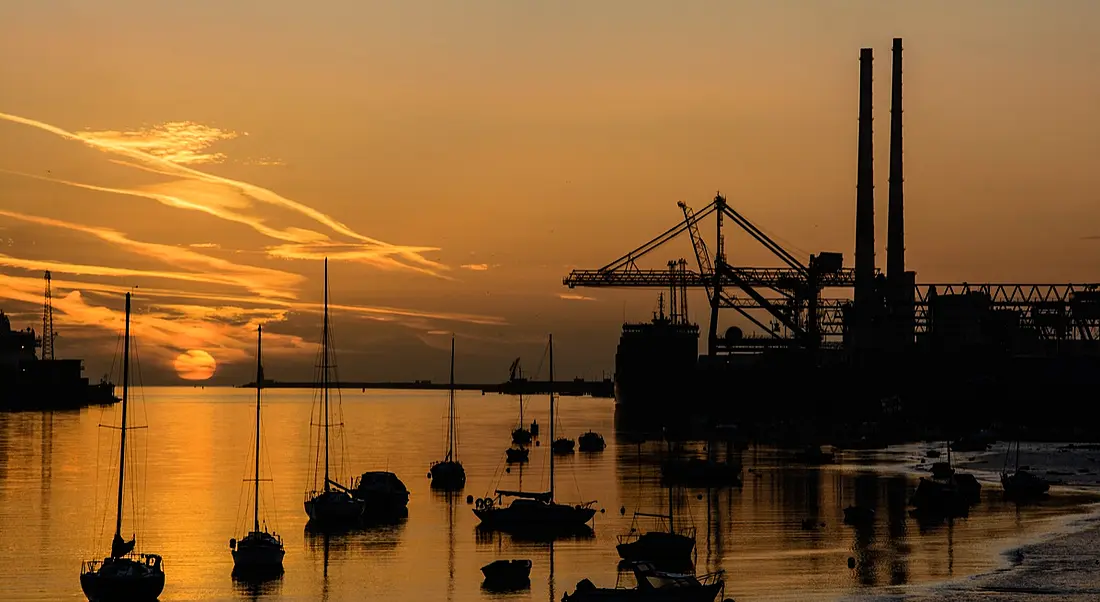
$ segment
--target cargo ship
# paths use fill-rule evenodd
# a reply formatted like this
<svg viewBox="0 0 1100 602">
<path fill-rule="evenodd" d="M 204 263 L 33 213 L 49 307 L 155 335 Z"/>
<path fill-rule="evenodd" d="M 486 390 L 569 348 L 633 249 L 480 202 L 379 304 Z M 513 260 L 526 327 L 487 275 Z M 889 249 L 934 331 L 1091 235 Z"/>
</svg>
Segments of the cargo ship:
<svg viewBox="0 0 1100 602">
<path fill-rule="evenodd" d="M 651 321 L 642 323 L 624 323 L 615 358 L 614 395 L 617 402 L 634 405 L 646 405 L 658 403 L 667 407 L 690 396 L 692 392 L 685 390 L 686 386 L 695 381 L 699 352 L 699 327 L 676 315 L 665 316 L 663 298 Z"/>
<path fill-rule="evenodd" d="M 120 401 L 114 392 L 115 386 L 105 378 L 96 383 L 91 383 L 88 378 L 83 376 L 83 361 L 79 359 L 40 359 L 35 351 L 40 345 L 40 341 L 33 329 L 13 330 L 8 316 L 0 310 L 0 409 L 71 409 L 94 405 L 110 404 Z"/>
</svg>

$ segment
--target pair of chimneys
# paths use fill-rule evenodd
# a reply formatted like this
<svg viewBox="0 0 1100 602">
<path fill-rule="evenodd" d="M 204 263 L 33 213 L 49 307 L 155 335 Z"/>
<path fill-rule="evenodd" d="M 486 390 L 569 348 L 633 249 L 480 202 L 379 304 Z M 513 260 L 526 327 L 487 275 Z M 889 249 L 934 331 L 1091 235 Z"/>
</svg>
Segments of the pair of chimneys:
<svg viewBox="0 0 1100 602">
<path fill-rule="evenodd" d="M 875 257 L 872 120 L 872 72 L 873 50 L 868 47 L 860 50 L 860 82 L 859 105 L 855 270 L 855 305 L 869 309 L 875 294 Z M 893 56 L 888 219 L 887 252 L 887 281 L 899 281 L 905 277 L 904 244 L 904 219 L 902 157 L 902 38 L 893 38 Z"/>
</svg>

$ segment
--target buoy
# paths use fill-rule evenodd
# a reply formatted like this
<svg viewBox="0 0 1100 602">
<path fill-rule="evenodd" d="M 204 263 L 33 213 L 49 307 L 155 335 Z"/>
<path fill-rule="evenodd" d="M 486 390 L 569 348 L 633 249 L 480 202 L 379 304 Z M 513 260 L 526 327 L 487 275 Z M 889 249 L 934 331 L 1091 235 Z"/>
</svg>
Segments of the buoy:
<svg viewBox="0 0 1100 602">
<path fill-rule="evenodd" d="M 698 500 L 702 500 L 703 499 L 703 495 L 701 494 L 697 494 L 697 498 Z"/>
<path fill-rule="evenodd" d="M 600 511 L 601 514 L 603 514 L 607 511 L 606 510 L 605 508 L 601 508 Z"/>
<path fill-rule="evenodd" d="M 473 496 L 471 495 L 467 495 L 466 499 L 466 503 L 469 504 L 473 503 Z"/>
<path fill-rule="evenodd" d="M 855 568 L 855 564 L 856 564 L 854 557 L 849 557 L 848 560 L 848 567 L 851 568 Z"/>
<path fill-rule="evenodd" d="M 432 478 L 432 476 L 431 472 L 428 472 L 427 474 L 427 478 L 430 479 Z"/>
<path fill-rule="evenodd" d="M 511 469 L 511 467 L 507 467 L 506 470 L 507 473 L 510 473 Z"/>
<path fill-rule="evenodd" d="M 625 515 L 626 509 L 624 504 L 620 509 L 620 513 L 621 515 Z"/>
</svg>

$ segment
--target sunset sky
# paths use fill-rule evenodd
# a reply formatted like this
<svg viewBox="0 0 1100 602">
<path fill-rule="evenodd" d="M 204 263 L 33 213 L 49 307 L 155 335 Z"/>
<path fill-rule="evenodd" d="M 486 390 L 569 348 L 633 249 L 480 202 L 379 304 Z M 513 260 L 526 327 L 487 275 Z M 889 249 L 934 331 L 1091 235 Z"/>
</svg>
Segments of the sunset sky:
<svg viewBox="0 0 1100 602">
<path fill-rule="evenodd" d="M 802 257 L 826 249 L 853 258 L 858 53 L 874 47 L 877 263 L 884 268 L 891 38 L 904 37 L 907 262 L 922 282 L 1096 282 L 1100 276 L 1100 6 L 1092 0 L 669 2 L 642 0 L 601 2 L 196 0 L 186 2 L 38 0 L 0 3 L 0 305 L 18 328 L 41 326 L 42 271 L 52 270 L 60 357 L 84 357 L 93 380 L 110 369 L 126 290 L 135 288 L 136 327 L 146 384 L 181 383 L 217 362 L 213 383 L 243 383 L 254 369 L 255 325 L 265 324 L 266 373 L 277 380 L 309 379 L 320 331 L 323 259 L 327 254 L 341 378 L 445 380 L 450 332 L 457 334 L 459 381 L 501 381 L 516 355 L 535 368 L 548 332 L 554 332 L 560 378 L 610 373 L 621 320 L 649 318 L 658 291 L 567 290 L 560 282 L 572 267 L 599 268 L 679 221 L 678 199 L 701 209 L 720 189 L 735 207 Z M 775 265 L 765 251 L 730 233 L 727 254 L 735 265 Z M 647 268 L 693 254 L 685 238 L 654 254 Z M 694 320 L 706 320 L 701 292 L 692 298 Z"/>
</svg>

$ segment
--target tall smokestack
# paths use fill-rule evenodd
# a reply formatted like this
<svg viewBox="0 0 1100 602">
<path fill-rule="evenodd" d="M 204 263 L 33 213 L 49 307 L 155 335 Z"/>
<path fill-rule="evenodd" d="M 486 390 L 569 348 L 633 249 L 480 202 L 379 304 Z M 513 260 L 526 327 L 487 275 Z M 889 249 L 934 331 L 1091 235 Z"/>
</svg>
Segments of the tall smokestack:
<svg viewBox="0 0 1100 602">
<path fill-rule="evenodd" d="M 893 43 L 891 127 L 890 150 L 887 255 L 887 278 L 895 288 L 903 282 L 905 270 L 903 181 L 902 104 L 902 38 L 894 38 Z"/>
<path fill-rule="evenodd" d="M 859 92 L 857 189 L 855 267 L 855 309 L 860 314 L 859 322 L 865 326 L 870 315 L 874 294 L 875 263 L 873 165 L 872 116 L 872 71 L 873 49 L 863 47 L 860 51 L 860 88 Z"/>
</svg>

